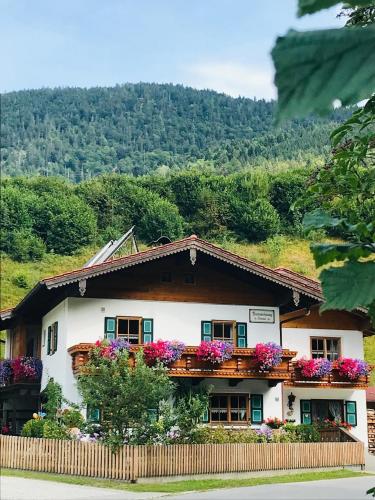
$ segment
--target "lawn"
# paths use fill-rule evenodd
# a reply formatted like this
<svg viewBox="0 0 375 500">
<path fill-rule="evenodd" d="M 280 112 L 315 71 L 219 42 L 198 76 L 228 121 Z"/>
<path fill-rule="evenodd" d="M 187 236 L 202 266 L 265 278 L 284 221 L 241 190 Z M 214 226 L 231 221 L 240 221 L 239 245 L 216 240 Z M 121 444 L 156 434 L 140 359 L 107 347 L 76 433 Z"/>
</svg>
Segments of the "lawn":
<svg viewBox="0 0 375 500">
<path fill-rule="evenodd" d="M 352 471 L 347 469 L 343 469 L 317 472 L 308 472 L 294 473 L 276 476 L 256 477 L 237 479 L 200 479 L 158 483 L 132 484 L 120 481 L 114 480 L 64 475 L 9 469 L 1 469 L 1 475 L 6 476 L 12 476 L 32 479 L 47 480 L 71 484 L 81 485 L 139 492 L 149 492 L 180 493 L 190 491 L 203 491 L 215 489 L 286 483 L 357 477 L 363 476 L 365 473 Z"/>
</svg>

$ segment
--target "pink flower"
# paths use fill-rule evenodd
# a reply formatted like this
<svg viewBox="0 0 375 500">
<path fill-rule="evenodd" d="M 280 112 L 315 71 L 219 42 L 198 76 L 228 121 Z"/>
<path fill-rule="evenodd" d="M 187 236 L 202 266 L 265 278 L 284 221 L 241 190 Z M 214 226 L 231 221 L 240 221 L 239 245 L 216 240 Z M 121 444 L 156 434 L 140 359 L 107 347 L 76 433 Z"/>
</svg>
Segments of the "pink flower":
<svg viewBox="0 0 375 500">
<path fill-rule="evenodd" d="M 197 359 L 204 361 L 209 361 L 213 363 L 221 363 L 231 358 L 233 353 L 233 344 L 217 340 L 207 342 L 203 340 L 197 350 Z"/>
<path fill-rule="evenodd" d="M 268 370 L 275 366 L 280 365 L 282 358 L 282 350 L 281 346 L 273 342 L 269 342 L 267 343 L 260 343 L 256 344 L 254 356 L 255 356 L 257 362 L 260 366 L 260 370 Z"/>
</svg>

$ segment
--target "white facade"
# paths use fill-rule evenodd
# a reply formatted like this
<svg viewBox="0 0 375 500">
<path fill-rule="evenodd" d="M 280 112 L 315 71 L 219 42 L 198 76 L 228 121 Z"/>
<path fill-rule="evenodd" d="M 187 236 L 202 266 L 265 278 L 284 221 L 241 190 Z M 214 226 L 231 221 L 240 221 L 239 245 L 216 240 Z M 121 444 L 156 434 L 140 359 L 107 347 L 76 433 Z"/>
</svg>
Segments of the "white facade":
<svg viewBox="0 0 375 500">
<path fill-rule="evenodd" d="M 283 347 L 298 352 L 297 356 L 298 358 L 305 357 L 310 358 L 311 356 L 310 337 L 329 337 L 340 338 L 341 355 L 344 357 L 349 357 L 362 359 L 364 358 L 363 335 L 361 331 L 345 330 L 319 329 L 288 328 L 283 328 L 282 334 L 283 342 Z"/>
<path fill-rule="evenodd" d="M 114 299 L 68 298 L 46 314 L 42 321 L 42 335 L 45 340 L 48 327 L 57 320 L 58 324 L 58 342 L 57 351 L 52 355 L 47 355 L 47 341 L 42 342 L 42 353 L 43 369 L 42 388 L 46 385 L 49 377 L 60 383 L 65 397 L 70 401 L 79 402 L 79 397 L 69 355 L 66 349 L 78 343 L 91 343 L 104 337 L 104 317 L 129 316 L 136 316 L 153 319 L 154 329 L 154 339 L 179 340 L 188 345 L 199 345 L 201 338 L 201 321 L 222 320 L 230 320 L 247 323 L 247 347 L 253 347 L 259 342 L 272 342 L 280 343 L 279 318 L 279 308 L 247 305 L 226 305 L 201 303 Z M 282 382 L 270 388 L 267 380 L 243 380 L 233 387 L 224 379 L 205 379 L 203 385 L 212 385 L 215 393 L 263 394 L 264 417 L 292 418 L 300 424 L 300 399 L 339 399 L 343 401 L 356 401 L 357 405 L 358 424 L 351 432 L 358 438 L 367 444 L 366 403 L 364 390 L 320 388 L 283 387 Z M 310 357 L 310 336 L 339 337 L 341 341 L 341 352 L 343 356 L 363 358 L 363 344 L 362 333 L 358 331 L 291 328 L 283 328 L 283 348 L 298 351 L 298 358 L 303 356 Z M 253 323 L 249 321 L 249 310 L 251 308 L 273 310 L 276 318 L 274 323 Z M 292 392 L 296 397 L 293 415 L 288 414 L 288 395 Z"/>
</svg>

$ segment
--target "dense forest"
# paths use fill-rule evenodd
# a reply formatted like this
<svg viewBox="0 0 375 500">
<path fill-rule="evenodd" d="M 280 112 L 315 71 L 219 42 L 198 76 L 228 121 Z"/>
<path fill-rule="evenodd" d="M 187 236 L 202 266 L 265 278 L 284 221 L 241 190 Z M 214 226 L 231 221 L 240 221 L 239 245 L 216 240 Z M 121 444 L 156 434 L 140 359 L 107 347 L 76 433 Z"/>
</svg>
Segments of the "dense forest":
<svg viewBox="0 0 375 500">
<path fill-rule="evenodd" d="M 140 83 L 123 85 L 110 88 L 73 88 L 30 90 L 7 93 L 2 96 L 2 172 L 8 175 L 61 175 L 75 182 L 91 178 L 102 173 L 126 173 L 137 176 L 146 174 L 161 168 L 175 170 L 202 159 L 219 173 L 232 173 L 249 166 L 278 161 L 310 161 L 317 157 L 321 158 L 329 152 L 329 133 L 346 115 L 346 111 L 337 111 L 325 119 L 309 118 L 289 122 L 280 127 L 274 125 L 275 103 L 245 98 L 234 98 L 211 91 L 200 91 L 178 85 Z"/>
<path fill-rule="evenodd" d="M 65 255 L 70 255 L 89 244 L 100 245 L 123 234 L 132 225 L 136 225 L 138 238 L 147 244 L 164 234 L 173 240 L 193 233 L 216 242 L 231 241 L 255 242 L 264 241 L 277 235 L 302 236 L 301 222 L 303 213 L 315 207 L 310 201 L 306 207 L 297 203 L 315 171 L 306 167 L 298 169 L 269 171 L 265 169 L 258 169 L 222 176 L 211 169 L 190 168 L 165 176 L 153 174 L 137 177 L 121 174 L 107 174 L 76 184 L 59 177 L 11 177 L 3 179 L 1 186 L 1 227 L 0 250 L 19 261 L 38 260 L 47 252 Z M 352 218 L 357 216 L 362 207 L 354 202 L 347 204 L 345 199 L 341 205 L 335 200 L 335 213 Z M 370 222 L 372 211 L 366 213 L 361 215 L 364 222 Z"/>
</svg>

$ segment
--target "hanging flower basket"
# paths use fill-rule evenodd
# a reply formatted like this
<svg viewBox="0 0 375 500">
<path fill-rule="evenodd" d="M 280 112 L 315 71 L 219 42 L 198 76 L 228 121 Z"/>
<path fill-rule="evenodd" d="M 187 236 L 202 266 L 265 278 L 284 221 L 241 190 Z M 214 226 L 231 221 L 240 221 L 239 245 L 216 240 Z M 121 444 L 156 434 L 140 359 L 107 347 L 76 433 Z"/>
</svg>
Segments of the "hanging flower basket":
<svg viewBox="0 0 375 500">
<path fill-rule="evenodd" d="M 256 344 L 255 349 L 254 356 L 256 361 L 259 366 L 260 371 L 267 371 L 280 364 L 282 360 L 282 347 L 274 342 L 269 342 L 267 343 L 260 343 Z"/>
<path fill-rule="evenodd" d="M 324 358 L 309 359 L 303 358 L 297 361 L 297 368 L 299 368 L 303 377 L 309 379 L 321 379 L 328 376 L 332 371 L 333 367 L 333 363 L 329 360 Z"/>
<path fill-rule="evenodd" d="M 198 360 L 202 361 L 206 361 L 215 364 L 219 364 L 232 358 L 233 350 L 233 345 L 234 344 L 217 340 L 212 341 L 202 341 L 198 348 L 196 355 Z"/>
<path fill-rule="evenodd" d="M 339 371 L 339 375 L 344 378 L 350 381 L 356 380 L 362 376 L 366 376 L 370 374 L 371 370 L 369 365 L 364 360 L 351 358 L 343 358 L 337 361 L 337 367 Z"/>
<path fill-rule="evenodd" d="M 156 342 L 151 342 L 146 344 L 143 351 L 145 360 L 148 365 L 152 366 L 159 362 L 165 365 L 168 365 L 180 359 L 183 353 L 185 348 L 185 344 L 176 340 L 172 341 L 157 340 Z"/>
</svg>

